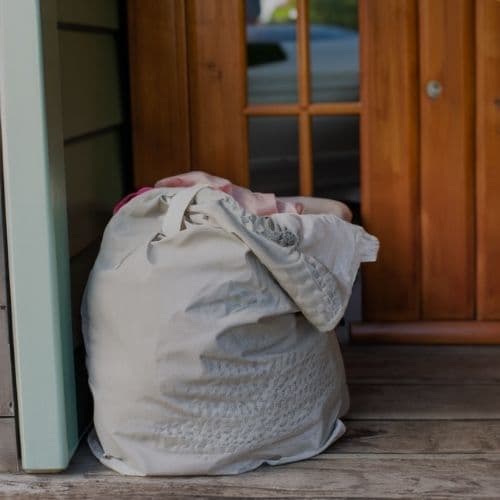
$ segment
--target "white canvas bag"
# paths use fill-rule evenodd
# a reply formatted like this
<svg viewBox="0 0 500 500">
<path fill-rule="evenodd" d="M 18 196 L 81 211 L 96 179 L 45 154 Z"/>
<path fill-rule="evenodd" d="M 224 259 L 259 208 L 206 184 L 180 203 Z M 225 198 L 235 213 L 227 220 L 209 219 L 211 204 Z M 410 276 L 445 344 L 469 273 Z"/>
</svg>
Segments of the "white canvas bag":
<svg viewBox="0 0 500 500">
<path fill-rule="evenodd" d="M 277 214 L 263 218 L 246 212 L 228 195 L 203 185 L 189 188 L 161 188 L 148 191 L 130 201 L 109 221 L 98 257 L 88 281 L 82 311 L 89 380 L 95 403 L 95 431 L 89 438 L 90 447 L 102 462 L 121 473 L 143 475 L 232 474 L 254 469 L 263 463 L 279 464 L 307 458 L 324 450 L 345 431 L 339 417 L 347 411 L 348 397 L 342 360 L 334 333 L 329 335 L 344 313 L 360 262 L 375 260 L 379 242 L 360 228 L 332 215 Z"/>
</svg>

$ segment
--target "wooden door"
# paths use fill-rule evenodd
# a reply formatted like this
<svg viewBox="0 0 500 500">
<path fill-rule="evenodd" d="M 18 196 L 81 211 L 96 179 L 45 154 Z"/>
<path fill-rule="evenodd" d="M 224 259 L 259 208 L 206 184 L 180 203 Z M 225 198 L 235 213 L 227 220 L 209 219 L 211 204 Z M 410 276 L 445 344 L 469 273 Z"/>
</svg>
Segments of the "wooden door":
<svg viewBox="0 0 500 500">
<path fill-rule="evenodd" d="M 364 197 L 362 206 L 365 224 L 381 238 L 380 262 L 365 271 L 365 322 L 353 327 L 352 334 L 359 340 L 398 342 L 481 343 L 498 343 L 500 339 L 500 299 L 498 281 L 500 275 L 498 237 L 500 214 L 497 192 L 499 178 L 498 133 L 499 108 L 498 104 L 500 47 L 498 36 L 500 28 L 500 3 L 493 0 L 392 1 L 392 8 L 381 10 L 379 2 L 365 2 L 363 13 L 367 54 L 363 62 L 367 71 L 363 100 L 365 104 L 363 146 Z M 381 61 L 372 59 L 375 51 L 388 54 L 389 69 L 380 70 Z M 398 35 L 386 27 L 398 25 L 401 31 Z M 391 98 L 387 94 L 387 78 L 392 79 L 389 83 Z"/>
<path fill-rule="evenodd" d="M 267 134 L 284 147 L 272 154 L 297 157 L 296 168 L 276 177 L 297 177 L 295 193 L 333 196 L 338 192 L 322 189 L 329 176 L 318 177 L 316 133 L 321 120 L 340 120 L 344 129 L 353 117 L 361 122 L 361 222 L 382 241 L 378 262 L 363 269 L 363 322 L 351 326 L 354 339 L 397 342 L 496 342 L 500 340 L 500 296 L 498 260 L 500 252 L 498 191 L 499 47 L 498 39 L 500 2 L 488 0 L 359 0 L 360 96 L 317 99 L 315 81 L 310 18 L 319 2 L 312 0 L 284 0 L 280 3 L 295 8 L 296 83 L 294 93 L 261 100 L 252 97 L 251 54 L 246 46 L 245 21 L 252 1 L 194 0 L 129 0 L 129 21 L 134 159 L 137 184 L 150 184 L 160 177 L 196 168 L 227 177 L 240 184 L 262 189 L 253 169 L 263 158 L 253 158 L 253 134 L 265 121 Z M 292 132 L 281 133 L 284 121 Z M 333 10 L 343 2 L 330 1 Z M 336 141 L 333 131 L 326 141 Z M 338 54 L 332 52 L 332 68 Z M 338 72 L 330 80 L 340 79 Z"/>
</svg>

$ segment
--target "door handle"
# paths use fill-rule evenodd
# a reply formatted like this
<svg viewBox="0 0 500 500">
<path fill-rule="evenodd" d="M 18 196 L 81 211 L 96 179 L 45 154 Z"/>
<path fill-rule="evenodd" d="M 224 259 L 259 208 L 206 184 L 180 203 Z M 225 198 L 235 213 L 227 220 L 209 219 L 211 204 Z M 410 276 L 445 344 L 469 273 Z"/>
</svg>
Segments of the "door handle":
<svg viewBox="0 0 500 500">
<path fill-rule="evenodd" d="M 427 82 L 426 87 L 426 91 L 427 95 L 429 98 L 434 100 L 438 98 L 442 93 L 442 85 L 439 81 L 435 80 L 431 80 Z"/>
</svg>

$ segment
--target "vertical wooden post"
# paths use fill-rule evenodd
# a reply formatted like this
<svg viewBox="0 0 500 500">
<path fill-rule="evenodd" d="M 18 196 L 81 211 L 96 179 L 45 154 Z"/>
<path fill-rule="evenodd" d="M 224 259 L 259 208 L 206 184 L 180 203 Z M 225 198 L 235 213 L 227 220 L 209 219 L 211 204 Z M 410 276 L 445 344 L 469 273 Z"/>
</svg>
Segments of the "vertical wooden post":
<svg viewBox="0 0 500 500">
<path fill-rule="evenodd" d="M 299 118 L 299 184 L 300 194 L 304 196 L 311 196 L 314 190 L 313 159 L 313 154 L 311 134 L 311 119 L 308 112 L 308 108 L 310 101 L 310 62 L 309 39 L 309 17 L 308 4 L 307 0 L 298 0 L 297 7 L 298 14 L 297 35 L 298 84 L 300 113 Z"/>
<path fill-rule="evenodd" d="M 419 250 L 420 245 L 418 207 L 418 119 L 417 6 L 415 0 L 360 0 L 361 65 L 361 99 L 362 103 L 361 132 L 361 207 L 364 226 L 380 239 L 381 247 L 378 262 L 365 267 L 363 274 L 364 320 L 417 320 L 420 315 Z"/>
<path fill-rule="evenodd" d="M 190 170 L 191 165 L 190 156 L 189 121 L 185 2 L 176 0 L 128 0 L 129 65 L 130 69 L 130 79 L 134 180 L 137 186 L 151 185 L 160 178 Z"/>
<path fill-rule="evenodd" d="M 191 130 L 191 153 L 192 169 L 203 170 L 227 178 L 240 185 L 248 185 L 249 180 L 248 165 L 247 126 L 244 111 L 246 100 L 246 86 L 245 23 L 244 2 L 221 2 L 217 0 L 187 0 L 187 16 L 188 60 Z"/>
<path fill-rule="evenodd" d="M 476 41 L 477 107 L 476 136 L 477 143 L 476 160 L 477 190 L 476 194 L 477 212 L 477 310 L 478 320 L 500 320 L 500 113 L 500 2 L 496 0 L 476 0 Z"/>
<path fill-rule="evenodd" d="M 474 229 L 474 58 L 474 10 L 472 0 L 420 0 L 419 5 L 420 84 L 421 176 L 422 287 L 422 319 L 472 319 L 474 315 L 475 296 Z M 433 85 L 441 85 L 440 94 L 432 96 Z"/>
</svg>

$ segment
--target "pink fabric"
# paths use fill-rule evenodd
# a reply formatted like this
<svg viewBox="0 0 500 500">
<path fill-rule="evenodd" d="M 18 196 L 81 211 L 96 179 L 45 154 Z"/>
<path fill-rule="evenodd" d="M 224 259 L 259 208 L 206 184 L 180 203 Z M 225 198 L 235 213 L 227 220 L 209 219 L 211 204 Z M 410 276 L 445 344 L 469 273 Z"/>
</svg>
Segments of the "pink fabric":
<svg viewBox="0 0 500 500">
<path fill-rule="evenodd" d="M 237 186 L 225 179 L 208 174 L 204 172 L 196 171 L 190 172 L 159 180 L 154 187 L 188 187 L 198 184 L 207 184 L 213 188 L 218 189 L 230 195 L 243 207 L 247 210 L 257 215 L 268 215 L 276 213 L 298 213 L 301 211 L 299 205 L 282 200 L 270 193 L 254 193 L 248 189 Z M 114 209 L 114 214 L 132 198 L 152 188 L 142 188 L 136 192 L 128 195 L 117 204 Z"/>
<path fill-rule="evenodd" d="M 114 206 L 113 210 L 113 214 L 117 213 L 120 209 L 132 199 L 137 196 L 152 189 L 154 189 L 150 187 L 145 187 L 141 188 L 135 192 L 129 194 L 123 198 Z"/>
</svg>

